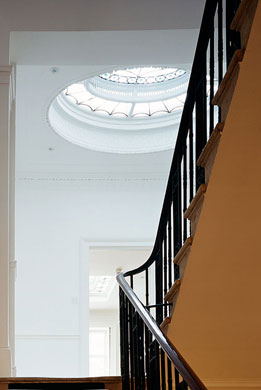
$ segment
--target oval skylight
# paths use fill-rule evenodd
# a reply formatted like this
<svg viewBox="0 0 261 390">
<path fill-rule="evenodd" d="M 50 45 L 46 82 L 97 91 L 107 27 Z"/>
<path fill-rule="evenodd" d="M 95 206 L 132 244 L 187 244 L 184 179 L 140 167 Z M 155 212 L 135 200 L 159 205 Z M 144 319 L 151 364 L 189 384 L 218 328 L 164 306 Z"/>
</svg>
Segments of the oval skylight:
<svg viewBox="0 0 261 390">
<path fill-rule="evenodd" d="M 167 68 L 142 67 L 136 68 L 117 70 L 110 73 L 104 73 L 79 83 L 72 84 L 64 91 L 65 97 L 84 109 L 96 114 L 121 118 L 142 118 L 170 114 L 182 109 L 185 101 L 184 82 L 182 79 L 186 74 L 185 70 L 174 68 Z"/>
<path fill-rule="evenodd" d="M 188 71 L 174 67 L 129 67 L 129 68 L 104 72 L 69 85 L 53 100 L 49 108 L 48 119 L 51 126 L 60 136 L 73 143 L 94 150 L 115 153 L 145 153 L 173 149 L 180 119 L 186 96 L 186 92 L 189 76 Z"/>
</svg>

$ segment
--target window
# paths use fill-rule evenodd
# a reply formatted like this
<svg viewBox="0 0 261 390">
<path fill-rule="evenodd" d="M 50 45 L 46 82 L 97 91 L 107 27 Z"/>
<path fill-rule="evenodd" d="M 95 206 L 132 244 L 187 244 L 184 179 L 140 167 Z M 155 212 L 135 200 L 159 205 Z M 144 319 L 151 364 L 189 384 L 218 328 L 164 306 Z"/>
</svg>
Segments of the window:
<svg viewBox="0 0 261 390">
<path fill-rule="evenodd" d="M 110 73 L 108 72 L 69 86 L 64 92 L 65 98 L 83 109 L 99 115 L 103 115 L 118 118 L 143 118 L 174 113 L 177 110 L 182 110 L 186 96 L 183 92 L 186 90 L 187 74 L 186 70 L 175 68 L 165 68 L 141 67 L 137 68 L 117 70 Z"/>
<path fill-rule="evenodd" d="M 110 352 L 110 327 L 97 327 L 89 329 L 89 376 L 109 376 L 110 366 L 109 358 Z"/>
<path fill-rule="evenodd" d="M 48 119 L 50 125 L 54 131 L 68 141 L 85 148 L 102 152 L 117 153 L 148 153 L 173 149 L 186 96 L 186 91 L 189 78 L 189 71 L 172 67 L 143 67 L 109 70 L 105 73 L 98 73 L 69 85 L 60 93 L 56 97 L 49 106 Z"/>
</svg>

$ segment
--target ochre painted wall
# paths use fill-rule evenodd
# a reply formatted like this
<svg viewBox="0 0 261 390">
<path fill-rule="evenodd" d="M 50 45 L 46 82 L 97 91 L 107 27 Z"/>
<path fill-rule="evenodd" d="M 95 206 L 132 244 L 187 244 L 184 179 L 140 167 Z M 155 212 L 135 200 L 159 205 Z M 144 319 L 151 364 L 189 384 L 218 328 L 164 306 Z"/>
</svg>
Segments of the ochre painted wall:
<svg viewBox="0 0 261 390">
<path fill-rule="evenodd" d="M 186 269 L 174 315 L 169 330 L 168 335 L 191 366 L 209 388 L 261 388 L 261 245 L 261 99 L 261 5 L 259 2 L 244 59 L 240 67 L 240 73 L 236 88 L 225 125 L 209 185 L 207 189 L 205 200 Z"/>
</svg>

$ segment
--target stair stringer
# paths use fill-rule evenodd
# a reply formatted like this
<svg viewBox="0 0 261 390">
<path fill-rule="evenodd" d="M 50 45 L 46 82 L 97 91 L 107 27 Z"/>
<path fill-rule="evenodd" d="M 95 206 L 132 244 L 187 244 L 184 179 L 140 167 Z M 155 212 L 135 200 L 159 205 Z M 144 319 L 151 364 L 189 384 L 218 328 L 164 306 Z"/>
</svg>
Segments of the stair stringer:
<svg viewBox="0 0 261 390">
<path fill-rule="evenodd" d="M 261 316 L 258 306 L 258 299 L 261 295 L 261 286 L 260 282 L 261 268 L 259 240 L 259 230 L 261 214 L 261 122 L 260 117 L 261 107 L 259 95 L 261 90 L 260 65 L 261 61 L 261 5 L 258 4 L 244 59 L 240 65 L 238 79 L 217 152 L 215 161 L 209 181 L 199 221 L 194 235 L 192 248 L 181 285 L 178 299 L 176 304 L 174 317 L 169 325 L 168 336 L 174 343 L 209 388 L 261 388 L 261 373 L 259 361 L 261 346 L 261 336 L 260 332 Z"/>
</svg>

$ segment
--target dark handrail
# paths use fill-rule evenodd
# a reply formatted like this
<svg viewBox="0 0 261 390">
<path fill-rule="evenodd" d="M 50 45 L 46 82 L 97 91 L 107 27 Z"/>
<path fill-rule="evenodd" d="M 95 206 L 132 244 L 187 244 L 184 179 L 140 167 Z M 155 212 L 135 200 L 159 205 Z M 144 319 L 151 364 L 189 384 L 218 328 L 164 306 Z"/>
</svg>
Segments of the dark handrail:
<svg viewBox="0 0 261 390">
<path fill-rule="evenodd" d="M 196 390 L 205 390 L 206 388 L 182 356 L 177 350 L 167 336 L 165 336 L 156 322 L 148 310 L 144 306 L 125 279 L 123 273 L 120 273 L 116 278 L 121 288 L 125 293 L 129 300 L 135 308 L 135 309 L 139 314 L 145 324 L 152 333 L 159 344 L 164 351 L 182 376 L 185 381 L 190 388 Z"/>
</svg>

